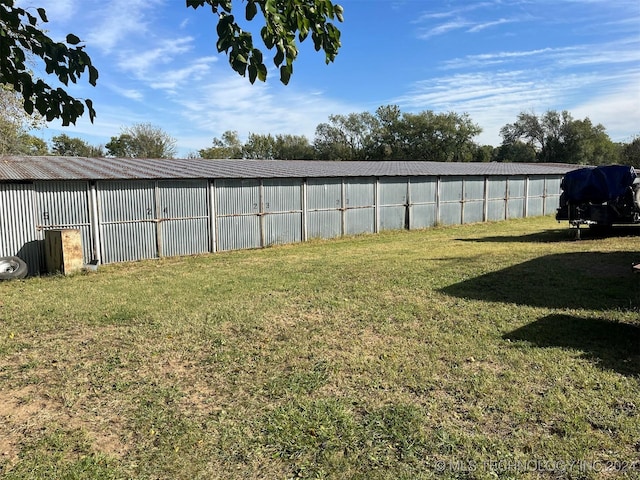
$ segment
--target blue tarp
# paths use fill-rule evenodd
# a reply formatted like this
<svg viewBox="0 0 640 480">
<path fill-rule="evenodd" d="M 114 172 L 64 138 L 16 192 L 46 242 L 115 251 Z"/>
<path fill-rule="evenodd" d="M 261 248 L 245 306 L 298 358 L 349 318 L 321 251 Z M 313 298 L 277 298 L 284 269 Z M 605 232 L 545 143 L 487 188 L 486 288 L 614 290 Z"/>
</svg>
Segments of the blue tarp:
<svg viewBox="0 0 640 480">
<path fill-rule="evenodd" d="M 633 167 L 616 165 L 610 165 L 593 168 L 584 168 L 568 172 L 562 180 L 561 187 L 564 192 L 566 201 L 572 203 L 582 203 L 586 202 L 597 203 L 602 203 L 611 201 L 625 194 L 633 183 L 636 177 L 636 173 Z"/>
</svg>

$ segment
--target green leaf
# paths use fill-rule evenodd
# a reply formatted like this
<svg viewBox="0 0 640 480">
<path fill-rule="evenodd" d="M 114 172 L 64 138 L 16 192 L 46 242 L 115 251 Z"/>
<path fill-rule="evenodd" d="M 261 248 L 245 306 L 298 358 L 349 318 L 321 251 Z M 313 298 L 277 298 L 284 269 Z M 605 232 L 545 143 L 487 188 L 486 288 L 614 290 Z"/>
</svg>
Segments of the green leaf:
<svg viewBox="0 0 640 480">
<path fill-rule="evenodd" d="M 285 56 L 284 57 L 284 52 L 278 49 L 278 50 L 275 56 L 274 57 L 274 63 L 276 66 L 280 66 L 284 60 Z"/>
<path fill-rule="evenodd" d="M 76 35 L 72 34 L 68 34 L 66 37 L 66 42 L 71 45 L 76 45 L 80 43 L 82 41 Z"/>
<path fill-rule="evenodd" d="M 24 109 L 27 114 L 30 115 L 32 114 L 34 109 L 34 105 L 32 101 L 28 98 L 24 100 Z"/>
<path fill-rule="evenodd" d="M 46 14 L 46 12 L 44 8 L 37 8 L 37 11 L 42 21 L 46 23 L 48 20 Z"/>
<path fill-rule="evenodd" d="M 265 65 L 261 63 L 261 64 L 257 66 L 258 70 L 258 79 L 263 82 L 265 82 L 267 78 L 267 69 Z"/>
<path fill-rule="evenodd" d="M 248 0 L 248 2 L 246 8 L 246 19 L 249 21 L 253 20 L 253 19 L 257 13 L 257 9 L 255 1 L 251 0 Z"/>
<path fill-rule="evenodd" d="M 291 65 L 284 65 L 280 67 L 280 78 L 281 82 L 285 85 L 288 85 L 292 72 L 293 69 Z"/>
<path fill-rule="evenodd" d="M 249 80 L 251 84 L 254 84 L 257 77 L 257 75 L 258 71 L 256 66 L 254 65 L 250 65 L 248 66 Z"/>
<path fill-rule="evenodd" d="M 89 65 L 89 83 L 94 86 L 95 86 L 99 75 L 98 71 L 93 65 Z"/>
</svg>

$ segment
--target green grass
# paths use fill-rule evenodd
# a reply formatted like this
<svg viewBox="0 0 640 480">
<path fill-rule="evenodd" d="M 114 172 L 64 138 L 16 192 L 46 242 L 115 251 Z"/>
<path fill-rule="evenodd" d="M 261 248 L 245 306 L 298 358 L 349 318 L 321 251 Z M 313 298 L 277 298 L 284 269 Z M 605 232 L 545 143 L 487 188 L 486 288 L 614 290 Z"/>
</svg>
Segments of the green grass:
<svg viewBox="0 0 640 480">
<path fill-rule="evenodd" d="M 574 242 L 567 227 L 543 218 L 366 236 L 247 251 L 104 266 L 97 273 L 47 277 L 0 283 L 0 475 L 7 479 L 90 478 L 190 479 L 301 478 L 376 479 L 453 478 L 489 479 L 494 478 L 637 478 L 640 473 L 640 275 L 631 274 L 631 262 L 640 260 L 640 237 L 625 232 L 606 238 L 584 237 Z"/>
</svg>

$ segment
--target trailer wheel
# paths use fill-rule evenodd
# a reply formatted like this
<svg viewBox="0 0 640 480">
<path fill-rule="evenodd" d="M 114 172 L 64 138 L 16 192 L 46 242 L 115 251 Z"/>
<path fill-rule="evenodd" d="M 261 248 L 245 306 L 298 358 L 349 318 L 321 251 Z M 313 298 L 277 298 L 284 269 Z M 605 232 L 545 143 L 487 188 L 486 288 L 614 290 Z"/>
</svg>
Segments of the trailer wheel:
<svg viewBox="0 0 640 480">
<path fill-rule="evenodd" d="M 16 256 L 10 256 L 8 257 L 0 257 L 0 280 L 20 279 L 25 278 L 28 272 L 28 266 L 23 260 Z"/>
</svg>

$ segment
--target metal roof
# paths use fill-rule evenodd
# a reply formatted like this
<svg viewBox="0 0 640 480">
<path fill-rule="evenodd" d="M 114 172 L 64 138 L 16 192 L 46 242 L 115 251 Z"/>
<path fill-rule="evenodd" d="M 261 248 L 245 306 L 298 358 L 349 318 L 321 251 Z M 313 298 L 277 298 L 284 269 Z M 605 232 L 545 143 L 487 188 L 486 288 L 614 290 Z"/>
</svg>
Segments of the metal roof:
<svg viewBox="0 0 640 480">
<path fill-rule="evenodd" d="M 358 161 L 342 162 L 338 161 L 272 160 L 219 160 L 197 159 L 139 159 L 37 156 L 2 156 L 0 160 L 0 181 L 65 180 L 167 179 L 265 178 L 352 177 L 419 176 L 447 176 L 494 175 L 498 176 L 527 175 L 561 175 L 580 166 L 561 164 L 487 163 L 451 163 L 416 161 Z"/>
</svg>

